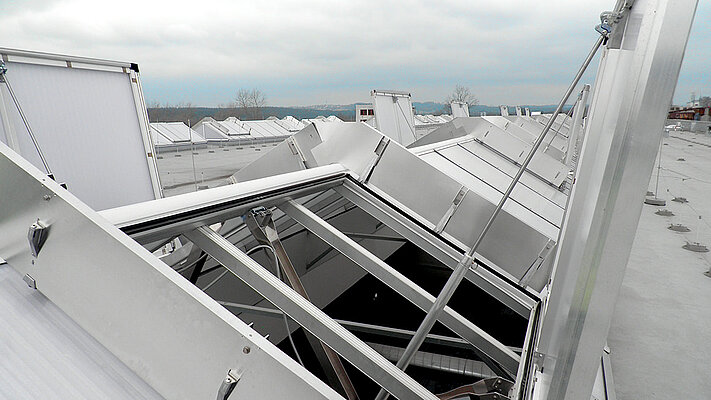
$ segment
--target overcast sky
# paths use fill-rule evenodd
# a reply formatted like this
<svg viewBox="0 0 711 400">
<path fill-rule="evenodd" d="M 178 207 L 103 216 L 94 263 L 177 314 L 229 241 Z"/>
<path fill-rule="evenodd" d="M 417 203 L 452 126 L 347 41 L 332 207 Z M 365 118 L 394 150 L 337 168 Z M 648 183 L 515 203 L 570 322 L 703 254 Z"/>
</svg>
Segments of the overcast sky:
<svg viewBox="0 0 711 400">
<path fill-rule="evenodd" d="M 265 92 L 271 105 L 343 104 L 369 100 L 370 89 L 394 89 L 411 91 L 414 101 L 442 101 L 457 83 L 470 87 L 482 104 L 555 104 L 598 34 L 592 30 L 601 11 L 613 8 L 615 0 L 518 0 L 355 1 L 315 0 L 288 1 L 284 0 L 241 1 L 218 0 L 182 1 L 125 0 L 108 2 L 93 0 L 0 0 L 0 46 L 138 62 L 146 100 L 164 103 L 190 102 L 195 105 L 212 106 L 231 102 L 238 87 L 259 88 Z M 700 1 L 674 103 L 687 102 L 691 91 L 711 96 L 711 3 Z M 583 80 L 591 83 L 595 75 L 589 73 Z"/>
</svg>

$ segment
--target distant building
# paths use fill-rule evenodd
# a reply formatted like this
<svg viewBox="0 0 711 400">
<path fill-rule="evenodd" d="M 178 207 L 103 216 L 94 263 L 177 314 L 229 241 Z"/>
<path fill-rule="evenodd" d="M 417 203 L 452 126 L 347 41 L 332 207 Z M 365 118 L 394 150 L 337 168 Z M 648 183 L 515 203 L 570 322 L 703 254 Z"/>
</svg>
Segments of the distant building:
<svg viewBox="0 0 711 400">
<path fill-rule="evenodd" d="M 374 117 L 374 109 L 372 104 L 357 104 L 355 111 L 355 122 L 366 122 Z"/>
<path fill-rule="evenodd" d="M 704 108 L 699 106 L 693 107 L 684 107 L 672 106 L 668 114 L 668 119 L 696 120 L 708 120 L 710 112 L 708 107 Z"/>
</svg>

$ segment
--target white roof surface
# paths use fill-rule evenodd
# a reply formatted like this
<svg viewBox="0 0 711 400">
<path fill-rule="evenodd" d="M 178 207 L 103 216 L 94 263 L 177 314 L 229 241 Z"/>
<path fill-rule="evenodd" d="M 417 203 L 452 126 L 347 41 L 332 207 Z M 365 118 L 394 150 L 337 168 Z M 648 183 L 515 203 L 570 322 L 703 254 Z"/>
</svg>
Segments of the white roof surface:
<svg viewBox="0 0 711 400">
<path fill-rule="evenodd" d="M 29 288 L 18 273 L 7 264 L 0 264 L 0 320 L 4 326 L 13 328 L 0 330 L 0 399 L 164 399 L 159 394 L 39 291 Z"/>
<path fill-rule="evenodd" d="M 301 122 L 305 125 L 307 125 L 311 123 L 319 121 L 328 122 L 343 122 L 341 119 L 333 115 L 329 116 L 330 117 L 319 116 L 315 118 L 307 119 L 302 119 Z"/>
<path fill-rule="evenodd" d="M 420 125 L 439 124 L 445 123 L 451 121 L 453 118 L 449 115 L 441 115 L 437 116 L 428 114 L 426 115 L 415 115 L 415 124 L 416 126 Z"/>
<path fill-rule="evenodd" d="M 222 121 L 217 121 L 209 117 L 202 120 L 193 127 L 199 134 L 204 135 L 205 139 L 210 140 L 230 140 L 253 139 L 285 138 L 304 128 L 306 124 L 291 116 L 287 116 L 282 119 L 271 117 L 265 120 L 246 121 L 242 121 L 234 117 L 230 117 Z"/>
<path fill-rule="evenodd" d="M 150 124 L 151 134 L 154 144 L 159 145 L 166 145 L 184 143 L 206 143 L 206 140 L 195 131 L 182 122 L 155 122 Z"/>
</svg>

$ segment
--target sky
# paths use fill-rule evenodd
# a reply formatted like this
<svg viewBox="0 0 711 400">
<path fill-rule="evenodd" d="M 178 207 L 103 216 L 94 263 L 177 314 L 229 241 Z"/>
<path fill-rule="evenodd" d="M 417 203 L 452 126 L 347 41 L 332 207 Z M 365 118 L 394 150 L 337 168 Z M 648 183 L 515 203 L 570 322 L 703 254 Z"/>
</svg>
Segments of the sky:
<svg viewBox="0 0 711 400">
<path fill-rule="evenodd" d="M 148 103 L 218 106 L 232 102 L 239 88 L 258 88 L 266 94 L 268 105 L 346 104 L 370 100 L 370 89 L 389 89 L 410 91 L 414 101 L 443 101 L 457 84 L 469 87 L 482 104 L 556 104 L 597 36 L 593 26 L 599 23 L 599 12 L 613 8 L 615 0 L 496 0 L 371 1 L 307 0 L 231 1 L 227 0 L 173 1 L 135 0 L 109 1 L 97 0 L 0 0 L 0 47 L 14 48 L 134 62 L 139 64 L 144 93 Z M 673 103 L 685 103 L 693 90 L 698 95 L 711 95 L 711 3 L 700 1 Z M 594 62 L 582 82 L 592 83 L 598 62 Z"/>
</svg>

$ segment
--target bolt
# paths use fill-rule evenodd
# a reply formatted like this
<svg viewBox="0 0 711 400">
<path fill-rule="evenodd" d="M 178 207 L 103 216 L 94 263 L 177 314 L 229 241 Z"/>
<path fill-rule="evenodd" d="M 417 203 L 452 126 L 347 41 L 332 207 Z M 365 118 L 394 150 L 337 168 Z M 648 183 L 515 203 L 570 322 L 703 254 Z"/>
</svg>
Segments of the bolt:
<svg viewBox="0 0 711 400">
<path fill-rule="evenodd" d="M 46 193 L 43 197 L 44 200 L 47 201 L 51 200 L 51 196 L 47 194 Z"/>
<path fill-rule="evenodd" d="M 251 350 L 249 346 L 245 346 L 243 349 L 243 353 L 245 354 L 249 354 Z"/>
</svg>

